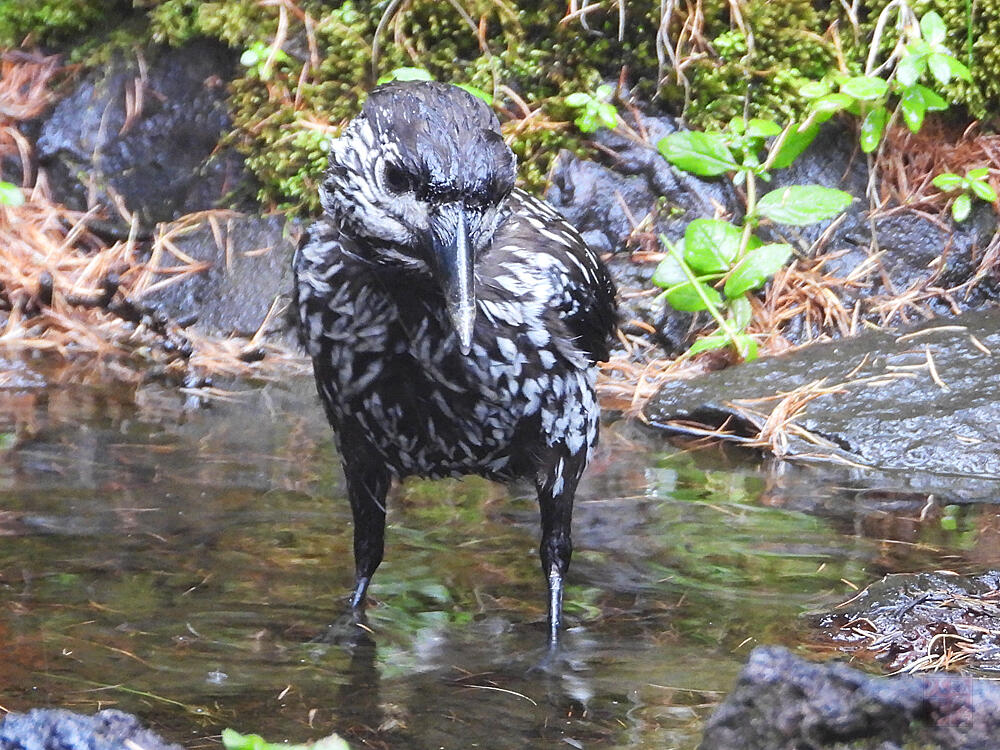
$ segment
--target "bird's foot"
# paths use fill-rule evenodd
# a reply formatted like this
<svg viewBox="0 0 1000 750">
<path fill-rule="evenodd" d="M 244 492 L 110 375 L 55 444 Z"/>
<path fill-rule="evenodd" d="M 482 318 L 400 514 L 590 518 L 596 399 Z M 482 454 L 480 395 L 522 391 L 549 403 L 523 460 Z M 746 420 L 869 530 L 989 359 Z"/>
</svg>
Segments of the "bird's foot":
<svg viewBox="0 0 1000 750">
<path fill-rule="evenodd" d="M 366 615 L 362 609 L 352 609 L 338 617 L 327 626 L 325 630 L 310 640 L 309 643 L 319 646 L 344 646 L 353 647 L 374 642 L 373 631 L 368 625 Z"/>
<path fill-rule="evenodd" d="M 363 612 L 365 607 L 367 592 L 371 579 L 370 577 L 360 576 L 356 578 L 354 589 L 348 599 L 348 606 L 355 612 Z"/>
<path fill-rule="evenodd" d="M 572 646 L 557 641 L 537 650 L 529 661 L 530 665 L 527 671 L 529 675 L 543 675 L 549 677 L 565 678 L 572 675 L 577 675 L 589 670 L 584 654 Z"/>
</svg>

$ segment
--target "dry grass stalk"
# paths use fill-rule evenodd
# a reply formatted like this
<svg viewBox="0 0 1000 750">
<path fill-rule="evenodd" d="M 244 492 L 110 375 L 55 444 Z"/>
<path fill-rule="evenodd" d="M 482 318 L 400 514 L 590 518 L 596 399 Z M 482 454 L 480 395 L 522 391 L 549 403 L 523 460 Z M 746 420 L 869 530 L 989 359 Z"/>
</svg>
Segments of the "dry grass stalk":
<svg viewBox="0 0 1000 750">
<path fill-rule="evenodd" d="M 972 168 L 991 167 L 989 180 L 996 191 L 1000 189 L 1000 135 L 979 132 L 979 123 L 972 123 L 962 133 L 938 117 L 927 121 L 918 133 L 911 133 L 908 128 L 899 125 L 886 131 L 886 147 L 882 153 L 878 169 L 881 175 L 880 196 L 882 203 L 893 202 L 897 207 L 883 213 L 917 209 L 942 215 L 948 206 L 949 196 L 930 184 L 936 175 L 947 172 L 963 175 Z"/>
<path fill-rule="evenodd" d="M 816 435 L 794 421 L 803 415 L 808 404 L 821 396 L 845 391 L 843 385 L 826 387 L 823 380 L 817 380 L 787 392 L 778 394 L 778 401 L 769 413 L 754 412 L 746 408 L 753 401 L 745 400 L 734 401 L 733 405 L 738 409 L 757 418 L 757 424 L 763 416 L 763 422 L 751 444 L 752 446 L 765 448 L 780 458 L 788 454 L 789 436 L 793 435 L 825 449 L 834 450 L 838 447 L 828 440 Z"/>
</svg>

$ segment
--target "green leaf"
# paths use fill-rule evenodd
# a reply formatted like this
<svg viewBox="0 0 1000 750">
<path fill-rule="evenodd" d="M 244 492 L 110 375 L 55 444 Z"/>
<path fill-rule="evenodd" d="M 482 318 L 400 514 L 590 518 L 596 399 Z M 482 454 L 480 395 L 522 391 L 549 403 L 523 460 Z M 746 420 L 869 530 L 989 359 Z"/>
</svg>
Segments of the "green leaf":
<svg viewBox="0 0 1000 750">
<path fill-rule="evenodd" d="M 950 70 L 951 75 L 965 81 L 971 81 L 971 73 L 965 65 L 955 58 L 950 56 L 945 56 L 946 62 Z"/>
<path fill-rule="evenodd" d="M 920 19 L 920 27 L 922 36 L 930 45 L 941 45 L 946 39 L 947 29 L 940 15 L 934 11 L 929 11 Z"/>
<path fill-rule="evenodd" d="M 772 120 L 753 118 L 747 124 L 746 134 L 750 136 L 764 138 L 779 135 L 782 131 L 782 127 Z"/>
<path fill-rule="evenodd" d="M 859 140 L 863 153 L 872 153 L 878 146 L 882 138 L 888 117 L 888 110 L 883 106 L 879 106 L 869 111 L 861 125 Z"/>
<path fill-rule="evenodd" d="M 842 93 L 831 93 L 817 99 L 809 106 L 813 112 L 832 114 L 842 110 L 853 104 L 854 99 L 846 94 Z"/>
<path fill-rule="evenodd" d="M 660 140 L 658 146 L 660 153 L 673 165 L 683 170 L 699 176 L 715 176 L 740 169 L 727 145 L 725 136 L 720 133 L 707 133 L 695 131 L 672 133 Z"/>
<path fill-rule="evenodd" d="M 956 222 L 963 222 L 969 215 L 971 211 L 971 198 L 968 193 L 963 193 L 956 198 L 952 206 L 952 216 Z"/>
<path fill-rule="evenodd" d="M 810 224 L 834 217 L 846 209 L 853 200 L 853 196 L 843 191 L 816 185 L 794 185 L 767 193 L 758 200 L 757 213 L 776 223 L 801 226 Z"/>
<path fill-rule="evenodd" d="M 738 334 L 731 339 L 724 333 L 720 332 L 703 337 L 694 342 L 687 352 L 687 356 L 693 356 L 704 351 L 719 349 L 732 344 L 736 349 L 741 358 L 747 362 L 757 358 L 758 354 L 757 344 L 751 336 L 744 334 Z"/>
<path fill-rule="evenodd" d="M 981 167 L 970 170 L 966 173 L 966 177 L 973 180 L 981 180 L 988 177 L 990 171 L 988 167 Z"/>
<path fill-rule="evenodd" d="M 933 178 L 932 185 L 945 192 L 949 192 L 961 188 L 965 181 L 961 176 L 953 173 L 942 173 Z"/>
<path fill-rule="evenodd" d="M 748 253 L 732 271 L 726 281 L 724 291 L 726 297 L 733 299 L 751 290 L 756 289 L 764 285 L 767 279 L 783 267 L 791 255 L 793 250 L 791 246 L 786 244 L 766 244 Z"/>
<path fill-rule="evenodd" d="M 567 106 L 574 108 L 584 107 L 591 102 L 593 98 L 591 95 L 584 92 L 576 92 L 567 96 L 564 101 Z"/>
<path fill-rule="evenodd" d="M 730 321 L 733 328 L 740 331 L 744 330 L 749 324 L 752 318 L 752 307 L 748 297 L 744 294 L 731 299 L 729 303 Z"/>
<path fill-rule="evenodd" d="M 401 67 L 393 70 L 379 78 L 375 83 L 379 85 L 392 81 L 429 81 L 433 80 L 432 75 L 426 69 L 414 67 Z"/>
<path fill-rule="evenodd" d="M 616 127 L 617 123 L 617 110 L 615 106 L 609 103 L 601 103 L 598 108 L 597 115 L 600 124 L 609 129 Z"/>
<path fill-rule="evenodd" d="M 243 52 L 240 58 L 240 64 L 241 64 L 247 67 L 251 67 L 257 64 L 261 60 L 259 52 L 255 47 L 251 47 Z"/>
<path fill-rule="evenodd" d="M 914 87 L 905 88 L 900 97 L 900 107 L 904 121 L 911 132 L 916 133 L 921 129 L 924 119 L 926 108 L 925 102 L 921 93 Z"/>
<path fill-rule="evenodd" d="M 947 84 L 950 80 L 952 76 L 952 71 L 949 62 L 952 58 L 950 56 L 938 53 L 931 53 L 928 58 L 928 66 L 933 77 L 941 84 Z"/>
<path fill-rule="evenodd" d="M 981 199 L 989 203 L 993 203 L 997 201 L 997 194 L 990 184 L 982 180 L 977 179 L 973 179 L 969 181 L 969 186 L 973 192 Z"/>
<path fill-rule="evenodd" d="M 15 207 L 22 205 L 24 202 L 24 196 L 21 188 L 11 183 L 4 181 L 0 181 L 0 204 Z"/>
<path fill-rule="evenodd" d="M 672 253 L 668 253 L 664 259 L 658 264 L 651 279 L 652 283 L 657 286 L 663 288 L 668 288 L 688 282 L 688 278 L 676 256 Z"/>
<path fill-rule="evenodd" d="M 693 356 L 704 351 L 724 348 L 730 344 L 730 339 L 725 333 L 718 333 L 700 338 L 694 342 L 687 352 L 688 356 Z"/>
<path fill-rule="evenodd" d="M 780 143 L 779 151 L 772 162 L 772 167 L 776 169 L 785 168 L 794 162 L 808 147 L 812 143 L 819 131 L 819 126 L 815 124 L 811 125 L 800 132 L 798 123 L 793 123 L 790 127 L 790 131 Z"/>
<path fill-rule="evenodd" d="M 920 92 L 925 104 L 927 111 L 940 111 L 947 110 L 949 106 L 948 101 L 931 89 L 921 84 L 916 84 L 913 88 Z"/>
<path fill-rule="evenodd" d="M 579 130 L 584 133 L 590 133 L 595 132 L 599 129 L 599 125 L 596 119 L 594 112 L 590 109 L 586 109 L 581 115 L 574 120 L 575 123 Z"/>
<path fill-rule="evenodd" d="M 668 303 L 676 310 L 687 312 L 694 312 L 707 309 L 704 301 L 696 289 L 689 281 L 666 292 L 665 296 Z M 702 282 L 696 282 L 698 287 L 711 304 L 717 307 L 721 305 L 722 299 L 718 291 Z"/>
<path fill-rule="evenodd" d="M 741 231 L 727 221 L 704 219 L 694 219 L 686 228 L 684 240 L 684 259 L 692 268 L 701 273 L 716 273 L 728 271 L 739 250 L 741 238 Z"/>
<path fill-rule="evenodd" d="M 740 116 L 735 116 L 727 123 L 726 128 L 731 132 L 738 135 L 743 135 L 746 131 L 746 122 L 744 118 Z"/>
<path fill-rule="evenodd" d="M 798 89 L 798 93 L 804 98 L 813 99 L 821 97 L 830 92 L 831 88 L 829 81 L 823 80 L 821 81 L 810 81 L 804 84 Z"/>
<path fill-rule="evenodd" d="M 610 99 L 614 91 L 614 87 L 608 84 L 600 84 L 595 92 L 595 99 L 605 100 Z"/>
<path fill-rule="evenodd" d="M 492 107 L 493 102 L 493 96 L 485 91 L 469 84 L 460 83 L 455 85 L 478 98 L 479 98 Z"/>
<path fill-rule="evenodd" d="M 222 731 L 222 742 L 226 750 L 350 750 L 349 746 L 342 738 L 335 734 L 326 737 L 308 745 L 304 744 L 272 743 L 265 741 L 260 735 L 252 734 L 245 735 L 228 728 Z"/>
<path fill-rule="evenodd" d="M 430 72 L 423 68 L 413 67 L 401 67 L 392 71 L 393 80 L 402 81 L 431 81 L 433 78 Z"/>
<path fill-rule="evenodd" d="M 847 79 L 841 86 L 841 91 L 846 94 L 858 100 L 872 101 L 884 98 L 888 91 L 888 83 L 882 78 L 871 76 L 858 76 Z"/>
<path fill-rule="evenodd" d="M 745 334 L 741 334 L 733 337 L 733 342 L 741 358 L 745 361 L 750 361 L 755 360 L 758 356 L 758 350 L 756 342 L 751 336 Z"/>
<path fill-rule="evenodd" d="M 907 49 L 908 53 L 901 58 L 896 68 L 896 77 L 900 84 L 907 88 L 917 83 L 924 73 L 927 67 L 927 55 L 910 52 L 909 46 Z"/>
</svg>

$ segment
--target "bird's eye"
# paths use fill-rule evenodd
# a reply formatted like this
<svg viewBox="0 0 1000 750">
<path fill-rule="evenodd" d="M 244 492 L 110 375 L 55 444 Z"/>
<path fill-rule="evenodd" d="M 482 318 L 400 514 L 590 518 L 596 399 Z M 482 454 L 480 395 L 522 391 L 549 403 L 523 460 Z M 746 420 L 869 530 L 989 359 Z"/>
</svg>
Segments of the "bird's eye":
<svg viewBox="0 0 1000 750">
<path fill-rule="evenodd" d="M 401 194 L 410 191 L 412 188 L 411 180 L 405 171 L 398 167 L 390 164 L 386 166 L 384 173 L 384 182 L 388 189 L 394 193 Z"/>
</svg>

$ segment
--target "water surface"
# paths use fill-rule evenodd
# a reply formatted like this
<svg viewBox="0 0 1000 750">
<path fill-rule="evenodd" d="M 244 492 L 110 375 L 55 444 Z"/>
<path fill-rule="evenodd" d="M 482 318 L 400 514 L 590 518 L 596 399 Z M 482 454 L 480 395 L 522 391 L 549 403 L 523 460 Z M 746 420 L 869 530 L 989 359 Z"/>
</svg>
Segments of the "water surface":
<svg viewBox="0 0 1000 750">
<path fill-rule="evenodd" d="M 549 671 L 538 671 L 545 634 L 544 587 L 536 555 L 537 511 L 528 488 L 505 489 L 481 480 L 409 483 L 391 498 L 386 560 L 372 586 L 371 636 L 345 626 L 333 628 L 352 578 L 350 515 L 330 433 L 306 377 L 199 404 L 189 396 L 153 386 L 139 390 L 13 387 L 0 391 L 0 701 L 7 711 L 58 705 L 85 712 L 112 706 L 136 713 L 165 737 L 191 748 L 216 747 L 223 726 L 299 743 L 337 731 L 355 747 L 428 748 L 695 748 L 703 720 L 731 685 L 750 649 L 763 642 L 803 649 L 810 636 L 802 613 L 829 607 L 886 572 L 940 568 L 979 570 L 999 562 L 997 513 L 991 508 L 926 509 L 926 499 L 880 479 L 764 461 L 752 454 L 674 447 L 623 422 L 606 429 L 601 453 L 580 488 L 575 519 L 575 554 L 567 595 L 568 630 L 562 659 Z"/>
</svg>

